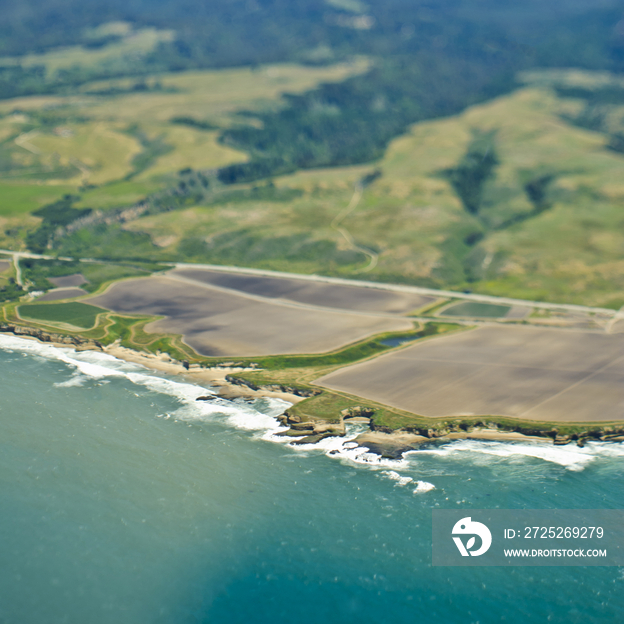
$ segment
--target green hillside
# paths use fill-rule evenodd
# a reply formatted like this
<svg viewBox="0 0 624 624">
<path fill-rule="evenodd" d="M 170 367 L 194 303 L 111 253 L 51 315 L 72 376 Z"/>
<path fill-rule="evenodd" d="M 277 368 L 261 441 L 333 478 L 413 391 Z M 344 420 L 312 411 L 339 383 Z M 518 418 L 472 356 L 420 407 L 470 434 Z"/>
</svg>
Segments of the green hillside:
<svg viewBox="0 0 624 624">
<path fill-rule="evenodd" d="M 624 44 L 616 27 L 622 15 L 617 2 L 556 2 L 548 12 L 535 0 L 520 8 L 488 0 L 435 3 L 295 1 L 268 0 L 255 7 L 236 1 L 238 20 L 232 21 L 230 3 L 220 0 L 186 18 L 199 6 L 195 0 L 185 0 L 186 13 L 175 3 L 94 3 L 74 16 L 73 29 L 46 30 L 46 19 L 53 19 L 56 1 L 28 0 L 29 13 L 10 0 L 0 36 L 0 248 L 71 257 L 130 262 L 182 261 L 226 264 L 354 277 L 533 299 L 620 307 L 624 302 L 624 247 L 621 211 L 624 147 L 624 84 L 617 73 L 624 67 Z"/>
<path fill-rule="evenodd" d="M 269 197 L 250 201 L 233 201 L 201 206 L 141 218 L 125 227 L 147 234 L 164 246 L 161 252 L 190 260 L 308 272 L 322 272 L 532 299 L 573 302 L 618 307 L 624 303 L 624 234 L 621 202 L 624 192 L 624 155 L 608 147 L 609 135 L 574 125 L 569 119 L 585 106 L 579 98 L 560 97 L 552 85 L 582 81 L 591 83 L 591 73 L 568 72 L 555 75 L 533 74 L 530 83 L 510 95 L 470 108 L 458 116 L 414 125 L 406 135 L 393 141 L 384 157 L 372 166 L 310 170 L 275 179 L 276 188 L 298 190 L 302 194 L 288 202 L 271 202 Z M 351 234 L 357 246 L 372 251 L 378 259 L 370 271 L 370 258 L 352 245 L 331 223 L 350 203 L 357 183 L 376 170 L 382 173 L 367 185 L 358 204 L 339 224 Z M 470 162 L 489 150 L 496 158 L 487 177 L 470 169 Z M 473 202 L 467 206 L 456 181 L 461 173 L 465 190 L 474 182 Z"/>
</svg>

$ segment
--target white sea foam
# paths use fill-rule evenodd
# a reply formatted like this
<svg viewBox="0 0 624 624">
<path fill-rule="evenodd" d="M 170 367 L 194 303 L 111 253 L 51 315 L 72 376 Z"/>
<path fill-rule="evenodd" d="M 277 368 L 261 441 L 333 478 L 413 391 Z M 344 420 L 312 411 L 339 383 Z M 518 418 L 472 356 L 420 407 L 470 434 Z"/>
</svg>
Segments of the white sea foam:
<svg viewBox="0 0 624 624">
<path fill-rule="evenodd" d="M 300 452 L 321 452 L 334 459 L 338 459 L 348 463 L 353 463 L 378 468 L 382 467 L 400 469 L 407 466 L 407 462 L 403 459 L 399 460 L 386 459 L 375 453 L 371 453 L 367 447 L 360 446 L 352 441 L 366 429 L 366 425 L 355 423 L 347 423 L 345 428 L 347 433 L 343 436 L 331 436 L 312 444 L 300 444 L 291 447 Z M 281 431 L 286 431 L 288 427 L 280 427 L 270 431 L 263 435 L 263 439 L 284 444 L 289 444 L 293 441 L 292 437 L 275 435 Z M 294 440 L 300 440 L 300 436 Z"/>
<path fill-rule="evenodd" d="M 88 378 L 81 374 L 76 372 L 72 376 L 71 378 L 63 382 L 54 383 L 54 387 L 62 388 L 67 387 L 78 387 L 83 385 L 88 379 Z"/>
<path fill-rule="evenodd" d="M 76 351 L 70 348 L 58 347 L 12 336 L 0 335 L 0 348 L 6 351 L 16 351 L 62 362 L 74 370 L 70 378 L 65 381 L 57 383 L 55 387 L 69 387 L 83 384 L 90 379 L 103 380 L 108 377 L 122 377 L 151 391 L 172 396 L 179 400 L 183 406 L 178 416 L 191 419 L 204 417 L 217 413 L 225 415 L 235 416 L 242 412 L 267 418 L 263 415 L 246 406 L 242 406 L 217 398 L 213 401 L 195 401 L 201 395 L 216 395 L 213 391 L 200 386 L 157 376 L 141 365 L 126 362 L 108 354 L 95 351 Z M 268 426 L 268 421 L 259 426 L 248 426 L 255 429 Z M 275 426 L 276 420 L 271 418 L 270 425 Z"/>
<path fill-rule="evenodd" d="M 125 362 L 105 353 L 93 351 L 76 351 L 70 348 L 57 347 L 9 335 L 0 335 L 0 349 L 62 362 L 74 370 L 68 380 L 54 384 L 62 389 L 82 385 L 92 379 L 105 383 L 112 377 L 122 377 L 151 391 L 175 397 L 182 404 L 174 413 L 165 417 L 180 420 L 220 420 L 229 425 L 240 429 L 257 432 L 262 439 L 283 444 L 290 444 L 295 438 L 275 435 L 285 429 L 276 418 L 291 404 L 279 399 L 271 398 L 259 399 L 252 404 L 229 401 L 219 398 L 212 391 L 200 386 L 157 376 L 141 365 Z M 583 449 L 574 445 L 554 446 L 544 443 L 508 442 L 461 440 L 436 447 L 406 453 L 403 459 L 386 459 L 355 443 L 355 438 L 367 428 L 363 424 L 347 423 L 345 436 L 325 438 L 314 444 L 290 446 L 298 452 L 321 452 L 332 458 L 377 469 L 384 469 L 385 476 L 400 485 L 416 482 L 414 493 L 422 493 L 435 489 L 433 484 L 398 474 L 397 470 L 413 470 L 418 456 L 426 455 L 480 462 L 496 457 L 518 462 L 536 459 L 560 465 L 571 471 L 580 471 L 598 458 L 624 458 L 624 444 L 589 442 Z M 200 395 L 214 395 L 214 400 L 196 401 Z"/>
<path fill-rule="evenodd" d="M 414 481 L 412 477 L 404 476 L 394 471 L 383 471 L 383 475 L 392 480 L 396 481 L 396 486 L 404 486 Z"/>
<path fill-rule="evenodd" d="M 382 475 L 396 482 L 394 486 L 405 486 L 411 483 L 415 483 L 416 487 L 413 491 L 414 494 L 420 494 L 428 492 L 435 489 L 435 485 L 426 481 L 418 480 L 414 480 L 414 478 L 400 474 L 392 470 L 388 471 L 382 471 Z"/>
<path fill-rule="evenodd" d="M 417 481 L 417 487 L 413 490 L 414 494 L 416 494 L 425 493 L 435 489 L 434 485 L 428 482 L 422 481 Z"/>
<path fill-rule="evenodd" d="M 227 421 L 230 425 L 240 429 L 264 432 L 268 430 L 273 431 L 279 423 L 274 416 L 268 415 L 251 408 L 244 409 L 239 407 L 237 411 L 228 417 Z M 286 408 L 284 407 L 280 413 Z"/>
<path fill-rule="evenodd" d="M 525 461 L 531 459 L 538 459 L 559 465 L 571 471 L 580 471 L 600 457 L 624 457 L 624 445 L 620 444 L 593 442 L 588 443 L 582 448 L 572 444 L 561 446 L 555 446 L 546 442 L 541 443 L 480 441 L 474 440 L 461 440 L 434 448 L 424 449 L 408 453 L 411 457 L 415 454 L 437 455 L 442 457 L 464 459 L 471 457 L 476 461 L 488 457 L 495 457 L 506 458 L 513 461 Z"/>
<path fill-rule="evenodd" d="M 589 452 L 593 453 L 600 457 L 624 458 L 624 443 L 613 443 L 591 442 L 587 442 L 585 448 Z"/>
<path fill-rule="evenodd" d="M 78 352 L 73 349 L 53 346 L 26 339 L 16 337 L 9 335 L 0 335 L 0 348 L 6 351 L 16 351 L 26 354 L 42 357 L 48 360 L 56 360 L 66 363 L 87 377 L 98 379 L 103 377 L 124 375 L 126 371 L 138 368 L 142 368 L 124 362 L 107 354 L 93 351 L 84 351 Z"/>
</svg>

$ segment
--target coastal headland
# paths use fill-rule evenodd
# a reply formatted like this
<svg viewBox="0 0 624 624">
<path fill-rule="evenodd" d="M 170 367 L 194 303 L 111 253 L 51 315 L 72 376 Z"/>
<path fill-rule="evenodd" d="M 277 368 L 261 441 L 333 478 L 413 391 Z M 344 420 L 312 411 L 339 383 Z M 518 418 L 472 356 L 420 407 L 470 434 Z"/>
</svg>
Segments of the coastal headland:
<svg viewBox="0 0 624 624">
<path fill-rule="evenodd" d="M 284 399 L 292 404 L 280 418 L 285 428 L 279 434 L 292 438 L 292 444 L 311 444 L 330 436 L 343 435 L 349 422 L 365 423 L 367 431 L 355 438 L 358 444 L 387 457 L 397 457 L 406 451 L 463 438 L 486 440 L 529 440 L 560 444 L 624 440 L 624 335 L 619 330 L 616 310 L 523 301 L 391 285 L 240 269 L 183 265 L 153 275 L 104 283 L 96 292 L 71 299 L 49 298 L 4 305 L 0 331 L 72 348 L 99 350 L 166 374 L 183 375 L 197 384 L 211 386 L 223 398 L 252 399 L 262 395 Z"/>
</svg>

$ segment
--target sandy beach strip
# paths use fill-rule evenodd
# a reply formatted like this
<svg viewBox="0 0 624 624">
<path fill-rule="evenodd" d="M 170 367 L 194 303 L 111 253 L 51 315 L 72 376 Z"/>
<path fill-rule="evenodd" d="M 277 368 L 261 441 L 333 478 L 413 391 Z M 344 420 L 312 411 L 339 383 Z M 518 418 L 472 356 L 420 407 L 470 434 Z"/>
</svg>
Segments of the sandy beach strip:
<svg viewBox="0 0 624 624">
<path fill-rule="evenodd" d="M 114 344 L 103 348 L 104 352 L 117 358 L 128 362 L 138 364 L 155 371 L 172 375 L 181 376 L 198 385 L 207 385 L 215 389 L 220 396 L 227 399 L 242 398 L 258 398 L 263 397 L 278 398 L 291 403 L 296 403 L 306 398 L 291 393 L 262 390 L 253 390 L 249 387 L 233 384 L 226 380 L 226 375 L 237 372 L 241 372 L 248 369 L 222 367 L 216 368 L 203 368 L 192 364 L 187 370 L 181 363 L 168 359 L 166 355 L 160 356 L 140 352 Z"/>
</svg>

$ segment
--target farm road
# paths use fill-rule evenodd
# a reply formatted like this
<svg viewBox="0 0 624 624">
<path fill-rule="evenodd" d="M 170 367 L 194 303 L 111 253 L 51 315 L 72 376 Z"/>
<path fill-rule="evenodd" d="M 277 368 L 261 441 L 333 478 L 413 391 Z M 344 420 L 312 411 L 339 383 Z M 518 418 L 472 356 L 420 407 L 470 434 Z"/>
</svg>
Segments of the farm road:
<svg viewBox="0 0 624 624">
<path fill-rule="evenodd" d="M 408 286 L 367 281 L 328 277 L 316 275 L 306 275 L 241 267 L 205 264 L 178 263 L 172 262 L 167 264 L 173 267 L 199 269 L 206 269 L 228 273 L 235 273 L 243 275 L 254 275 L 279 278 L 297 279 L 320 283 L 343 285 L 349 285 L 361 288 L 373 288 L 396 292 L 408 293 L 440 298 L 454 298 L 462 300 L 489 303 L 497 305 L 526 306 L 548 310 L 590 313 L 600 313 L 606 315 L 610 318 L 618 313 L 612 309 L 579 305 L 525 300 L 503 297 L 434 289 L 415 286 Z M 0 254 L 23 257 L 73 261 L 73 258 L 56 258 L 46 255 L 0 249 Z M 94 262 L 107 264 L 107 261 L 82 258 L 81 262 Z M 109 264 L 119 264 L 114 261 Z"/>
<path fill-rule="evenodd" d="M 526 306 L 555 311 L 581 312 L 585 314 L 597 312 L 611 317 L 615 315 L 616 311 L 612 309 L 581 305 L 533 301 L 479 294 L 434 289 L 416 286 L 408 286 L 378 282 L 321 276 L 317 275 L 305 275 L 258 269 L 219 265 L 205 264 L 173 263 L 175 267 L 184 268 L 205 269 L 227 273 L 235 273 L 243 275 L 252 275 L 281 278 L 297 279 L 320 283 L 355 286 L 361 288 L 368 288 L 381 289 L 396 292 L 415 294 L 439 298 L 449 298 L 486 303 L 497 305 Z"/>
<path fill-rule="evenodd" d="M 391 315 L 404 315 L 435 301 L 434 298 L 415 294 L 397 293 L 381 289 L 363 288 L 347 285 L 339 285 L 324 283 L 313 283 L 295 278 L 281 278 L 223 273 L 204 269 L 176 269 L 167 273 L 168 277 L 185 281 L 191 284 L 229 292 L 266 302 L 305 309 L 316 309 L 320 311 L 342 311 L 349 314 L 355 313 Z"/>
</svg>

